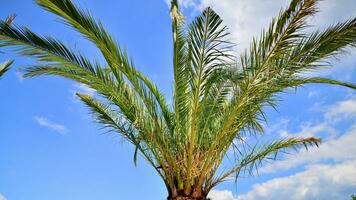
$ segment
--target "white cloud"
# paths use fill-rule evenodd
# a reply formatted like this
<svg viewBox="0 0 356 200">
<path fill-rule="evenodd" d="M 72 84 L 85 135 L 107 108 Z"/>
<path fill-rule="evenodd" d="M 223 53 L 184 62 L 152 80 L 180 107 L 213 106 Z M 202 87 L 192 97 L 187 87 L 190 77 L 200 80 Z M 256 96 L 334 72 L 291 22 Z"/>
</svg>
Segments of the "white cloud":
<svg viewBox="0 0 356 200">
<path fill-rule="evenodd" d="M 356 98 L 355 98 L 344 101 L 338 102 L 337 105 L 334 106 L 326 112 L 325 116 L 329 119 L 334 118 L 337 116 L 339 116 L 339 118 L 347 118 L 356 117 Z"/>
<path fill-rule="evenodd" d="M 68 132 L 67 128 L 63 125 L 55 123 L 51 121 L 44 117 L 39 116 L 35 116 L 34 119 L 39 125 L 50 129 L 51 130 L 63 135 L 67 133 Z"/>
<path fill-rule="evenodd" d="M 210 198 L 212 200 L 238 200 L 236 199 L 235 199 L 232 192 L 227 190 L 213 190 L 209 193 L 208 198 Z"/>
<path fill-rule="evenodd" d="M 6 200 L 6 199 L 0 192 L 0 200 Z"/>
<path fill-rule="evenodd" d="M 246 194 L 240 196 L 235 200 L 276 200 L 280 199 L 297 200 L 303 199 L 304 200 L 327 199 L 349 199 L 350 195 L 356 191 L 356 159 L 336 164 L 323 164 L 311 165 L 304 171 L 291 176 L 280 178 L 276 178 L 261 184 L 254 185 L 251 191 Z"/>
<path fill-rule="evenodd" d="M 293 200 L 336 199 L 348 199 L 352 193 L 355 193 L 356 189 L 356 155 L 353 154 L 356 152 L 355 142 L 356 144 L 356 126 L 353 132 L 342 137 L 337 141 L 327 144 L 323 144 L 321 149 L 306 154 L 304 153 L 297 156 L 305 159 L 292 160 L 288 159 L 289 164 L 286 163 L 289 167 L 300 164 L 303 162 L 311 163 L 315 157 L 317 162 L 322 158 L 326 159 L 330 158 L 335 160 L 337 164 L 318 164 L 308 165 L 305 171 L 290 176 L 279 178 L 275 178 L 261 184 L 257 184 L 253 186 L 251 191 L 238 197 L 234 197 L 232 192 L 227 190 L 213 190 L 208 196 L 213 200 L 280 200 L 284 199 Z"/>
<path fill-rule="evenodd" d="M 325 122 L 318 123 L 312 122 L 302 123 L 300 127 L 301 130 L 299 132 L 295 133 L 291 133 L 286 130 L 288 129 L 282 130 L 280 136 L 283 137 L 281 138 L 290 136 L 299 137 L 319 137 L 334 138 L 334 137 L 337 133 L 337 131 L 332 125 L 331 121 L 323 121 Z"/>
</svg>

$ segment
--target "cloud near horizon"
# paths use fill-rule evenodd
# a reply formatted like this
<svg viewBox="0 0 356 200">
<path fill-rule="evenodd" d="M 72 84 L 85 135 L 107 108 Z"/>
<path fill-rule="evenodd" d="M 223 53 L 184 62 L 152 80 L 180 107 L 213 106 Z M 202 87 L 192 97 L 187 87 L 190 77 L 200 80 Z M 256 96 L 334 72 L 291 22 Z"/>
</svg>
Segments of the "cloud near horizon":
<svg viewBox="0 0 356 200">
<path fill-rule="evenodd" d="M 255 184 L 250 192 L 236 197 L 234 197 L 231 191 L 225 190 L 213 190 L 208 196 L 213 200 L 276 200 L 281 199 L 296 200 L 335 199 L 349 199 L 351 195 L 355 192 L 356 186 L 356 163 L 356 159 L 347 161 L 337 164 L 321 164 L 311 165 L 304 171 L 290 176 L 273 179 L 260 184 Z"/>
<path fill-rule="evenodd" d="M 356 159 L 335 164 L 317 164 L 308 166 L 306 170 L 302 172 L 286 177 L 276 178 L 263 183 L 254 185 L 251 191 L 246 194 L 240 196 L 235 200 L 274 200 L 279 199 L 298 200 L 302 199 L 304 200 L 327 199 L 343 199 L 347 200 L 355 191 L 356 187 Z M 226 200 L 234 200 L 232 199 L 223 199 Z"/>
</svg>

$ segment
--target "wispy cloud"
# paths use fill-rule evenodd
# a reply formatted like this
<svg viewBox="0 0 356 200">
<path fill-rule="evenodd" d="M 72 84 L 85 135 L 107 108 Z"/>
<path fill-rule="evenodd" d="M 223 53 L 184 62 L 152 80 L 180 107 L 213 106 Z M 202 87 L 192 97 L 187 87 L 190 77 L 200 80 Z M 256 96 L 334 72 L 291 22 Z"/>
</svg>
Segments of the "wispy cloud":
<svg viewBox="0 0 356 200">
<path fill-rule="evenodd" d="M 58 133 L 63 135 L 67 133 L 68 131 L 68 129 L 63 125 L 53 122 L 46 118 L 41 116 L 35 116 L 34 119 L 39 125 L 47 128 Z"/>
<path fill-rule="evenodd" d="M 331 107 L 326 113 L 325 115 L 327 119 L 332 119 L 336 117 L 341 118 L 349 118 L 356 117 L 356 98 L 352 98 L 347 100 L 338 102 L 335 106 Z"/>
</svg>

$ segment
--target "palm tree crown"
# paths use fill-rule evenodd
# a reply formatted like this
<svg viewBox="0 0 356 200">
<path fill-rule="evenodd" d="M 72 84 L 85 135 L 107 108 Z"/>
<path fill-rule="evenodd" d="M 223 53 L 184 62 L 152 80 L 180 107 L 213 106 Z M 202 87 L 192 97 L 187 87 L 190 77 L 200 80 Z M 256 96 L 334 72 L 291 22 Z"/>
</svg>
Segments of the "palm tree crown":
<svg viewBox="0 0 356 200">
<path fill-rule="evenodd" d="M 100 22 L 94 19 L 90 13 L 79 8 L 70 0 L 36 0 L 37 4 L 46 10 L 55 14 L 67 24 L 78 31 L 98 48 L 106 61 L 105 67 L 90 60 L 81 53 L 72 49 L 53 37 L 41 36 L 24 27 L 9 25 L 5 22 L 0 22 L 0 46 L 16 46 L 18 53 L 38 59 L 38 64 L 25 68 L 25 76 L 30 77 L 42 75 L 59 75 L 84 84 L 96 90 L 98 95 L 93 97 L 85 94 L 77 94 L 90 109 L 98 122 L 108 129 L 117 133 L 135 146 L 134 163 L 139 155 L 146 159 L 163 179 L 169 193 L 169 199 L 205 199 L 210 190 L 218 184 L 234 175 L 237 179 L 239 174 L 246 170 L 251 171 L 266 159 L 275 158 L 278 152 L 300 147 L 320 144 L 320 139 L 312 137 L 305 138 L 293 137 L 274 140 L 265 144 L 252 146 L 244 138 L 264 132 L 262 124 L 265 120 L 264 108 L 268 106 L 276 107 L 278 94 L 290 88 L 295 88 L 307 83 L 322 83 L 340 85 L 355 89 L 356 85 L 321 77 L 307 77 L 301 73 L 318 70 L 330 65 L 329 61 L 345 51 L 345 47 L 356 47 L 356 18 L 331 26 L 323 31 L 306 32 L 308 17 L 316 13 L 318 0 L 294 0 L 272 20 L 269 27 L 261 33 L 260 37 L 253 40 L 249 49 L 238 58 L 231 53 L 233 44 L 227 39 L 229 35 L 228 30 L 219 16 L 209 7 L 188 26 L 176 0 L 171 1 L 171 12 L 173 39 L 173 64 L 174 78 L 173 105 L 169 105 L 157 86 L 147 77 L 137 70 L 128 55 L 105 29 Z M 218 170 L 229 149 L 236 150 L 234 166 L 218 174 Z"/>
</svg>

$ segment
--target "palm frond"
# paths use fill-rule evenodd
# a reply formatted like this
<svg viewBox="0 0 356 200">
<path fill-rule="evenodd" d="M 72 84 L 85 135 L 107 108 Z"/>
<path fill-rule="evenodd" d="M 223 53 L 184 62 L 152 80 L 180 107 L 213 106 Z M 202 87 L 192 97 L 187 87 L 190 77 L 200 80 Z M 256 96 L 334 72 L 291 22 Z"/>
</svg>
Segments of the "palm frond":
<svg viewBox="0 0 356 200">
<path fill-rule="evenodd" d="M 189 91 L 189 80 L 190 78 L 188 72 L 187 59 L 188 56 L 186 52 L 187 48 L 187 36 L 185 30 L 185 18 L 179 9 L 179 6 L 177 0 L 173 0 L 171 6 L 171 10 L 170 12 L 172 21 L 173 47 L 173 60 L 174 82 L 174 101 L 175 119 L 176 127 L 180 127 L 181 130 L 175 130 L 177 135 L 177 139 L 180 140 L 180 132 L 185 132 L 187 128 L 186 127 L 188 122 L 187 115 L 189 107 L 188 97 Z"/>
<path fill-rule="evenodd" d="M 301 147 L 305 147 L 308 151 L 308 147 L 317 146 L 317 147 L 321 144 L 321 139 L 313 137 L 306 138 L 290 138 L 286 139 L 278 140 L 262 145 L 258 147 L 256 146 L 252 147 L 251 151 L 247 153 L 239 158 L 240 161 L 236 164 L 236 166 L 224 173 L 213 181 L 207 190 L 209 190 L 213 187 L 230 177 L 231 175 L 235 174 L 235 180 L 239 177 L 240 173 L 246 170 L 250 174 L 261 165 L 262 165 L 264 160 L 274 160 L 277 158 L 277 154 L 281 153 L 285 153 L 291 150 L 297 151 Z"/>
<path fill-rule="evenodd" d="M 305 38 L 297 43 L 294 47 L 290 49 L 290 54 L 281 60 L 281 64 L 285 66 L 289 70 L 289 74 L 313 70 L 330 65 L 330 60 L 337 59 L 339 55 L 344 54 L 347 47 L 355 47 L 356 43 L 356 18 L 354 18 L 344 22 L 333 25 L 322 31 L 318 30 L 310 34 Z"/>
<path fill-rule="evenodd" d="M 301 78 L 294 80 L 290 80 L 288 84 L 291 86 L 289 87 L 296 87 L 301 85 L 314 83 L 317 84 L 325 84 L 336 85 L 350 88 L 351 89 L 356 89 L 356 84 L 340 81 L 328 78 L 318 77 L 311 77 L 307 78 Z"/>
</svg>

